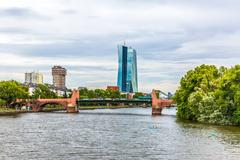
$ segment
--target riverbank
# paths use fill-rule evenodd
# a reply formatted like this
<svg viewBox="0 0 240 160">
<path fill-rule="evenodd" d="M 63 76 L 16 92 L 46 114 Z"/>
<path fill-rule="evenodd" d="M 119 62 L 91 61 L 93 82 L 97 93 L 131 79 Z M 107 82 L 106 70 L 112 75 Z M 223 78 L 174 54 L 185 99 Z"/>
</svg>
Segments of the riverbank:
<svg viewBox="0 0 240 160">
<path fill-rule="evenodd" d="M 135 108 L 135 106 L 81 106 L 80 105 L 79 110 L 86 110 L 103 109 L 113 109 L 130 108 Z M 21 113 L 31 113 L 35 111 L 23 110 L 19 110 L 8 108 L 0 108 L 0 116 L 3 115 L 9 115 Z M 50 108 L 45 108 L 40 112 L 51 112 L 65 110 L 63 107 L 59 106 L 59 107 L 54 108 L 48 107 Z"/>
<path fill-rule="evenodd" d="M 32 111 L 22 110 L 18 110 L 9 108 L 0 108 L 0 116 L 9 115 L 17 114 L 21 113 L 25 113 L 34 112 Z"/>
<path fill-rule="evenodd" d="M 79 110 L 87 110 L 102 109 L 113 109 L 128 108 L 133 108 L 136 106 L 81 106 L 80 105 Z"/>
</svg>

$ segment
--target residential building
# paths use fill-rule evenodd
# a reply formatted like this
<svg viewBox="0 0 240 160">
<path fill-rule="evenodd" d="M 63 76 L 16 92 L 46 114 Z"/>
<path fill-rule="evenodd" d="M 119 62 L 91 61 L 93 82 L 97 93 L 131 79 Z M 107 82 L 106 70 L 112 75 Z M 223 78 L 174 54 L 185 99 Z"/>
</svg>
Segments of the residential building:
<svg viewBox="0 0 240 160">
<path fill-rule="evenodd" d="M 43 84 L 43 74 L 38 72 L 31 72 L 29 73 L 25 73 L 25 83 L 30 84 Z"/>
<path fill-rule="evenodd" d="M 62 89 L 66 89 L 66 80 L 67 70 L 64 68 L 60 66 L 56 66 L 52 67 L 53 85 L 57 88 Z"/>
<path fill-rule="evenodd" d="M 62 97 L 66 95 L 68 95 L 72 92 L 70 91 L 69 90 L 65 88 L 66 89 L 61 89 L 54 86 L 55 85 L 48 84 L 44 84 L 42 85 L 47 85 L 51 91 L 55 93 L 59 96 Z M 40 84 L 26 83 L 21 84 L 26 87 L 28 87 L 29 94 L 31 97 L 36 89 L 37 88 L 38 88 Z"/>
</svg>

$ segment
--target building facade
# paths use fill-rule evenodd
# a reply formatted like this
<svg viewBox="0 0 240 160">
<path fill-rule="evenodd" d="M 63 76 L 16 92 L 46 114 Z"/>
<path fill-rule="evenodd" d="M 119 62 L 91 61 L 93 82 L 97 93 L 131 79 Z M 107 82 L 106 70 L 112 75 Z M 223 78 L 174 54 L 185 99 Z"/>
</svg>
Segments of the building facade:
<svg viewBox="0 0 240 160">
<path fill-rule="evenodd" d="M 107 86 L 107 90 L 110 90 L 119 91 L 119 87 L 117 86 Z"/>
<path fill-rule="evenodd" d="M 138 87 L 137 68 L 137 57 L 136 50 L 130 47 L 119 45 L 118 48 L 118 86 L 121 92 L 127 92 L 131 93 L 138 92 Z"/>
<path fill-rule="evenodd" d="M 60 89 L 66 89 L 66 80 L 67 70 L 64 68 L 60 66 L 56 66 L 52 67 L 53 85 L 56 87 Z"/>
<path fill-rule="evenodd" d="M 61 89 L 54 86 L 50 84 L 42 84 L 48 86 L 49 89 L 53 92 L 57 94 L 57 96 L 64 97 L 62 96 L 68 95 L 72 92 L 67 89 Z M 34 92 L 39 86 L 41 84 L 26 83 L 21 84 L 25 87 L 28 87 L 29 95 L 32 96 Z"/>
<path fill-rule="evenodd" d="M 25 73 L 25 83 L 30 84 L 43 84 L 43 74 L 38 72 L 31 72 L 29 73 Z"/>
</svg>

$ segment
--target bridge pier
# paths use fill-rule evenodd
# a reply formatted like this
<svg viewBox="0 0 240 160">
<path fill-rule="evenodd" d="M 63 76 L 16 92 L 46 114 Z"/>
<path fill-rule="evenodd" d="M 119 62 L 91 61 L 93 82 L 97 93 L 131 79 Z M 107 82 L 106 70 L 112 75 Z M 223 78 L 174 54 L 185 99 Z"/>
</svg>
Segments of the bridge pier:
<svg viewBox="0 0 240 160">
<path fill-rule="evenodd" d="M 152 107 L 152 114 L 153 116 L 157 115 L 161 115 L 162 109 L 161 107 Z"/>
<path fill-rule="evenodd" d="M 69 104 L 67 107 L 67 113 L 79 113 L 79 107 L 76 105 Z"/>
<path fill-rule="evenodd" d="M 123 103 L 118 103 L 118 106 L 125 106 L 125 104 Z"/>
<path fill-rule="evenodd" d="M 34 105 L 29 104 L 28 107 L 29 105 L 32 109 L 32 111 L 37 112 L 41 111 L 41 108 L 36 104 L 32 104 Z"/>
<path fill-rule="evenodd" d="M 113 105 L 109 103 L 105 104 L 110 107 Z"/>
<path fill-rule="evenodd" d="M 171 100 L 164 100 L 158 99 L 155 89 L 154 91 L 153 89 L 152 94 L 152 115 L 161 115 L 162 110 L 163 108 L 171 106 L 171 104 L 174 102 Z"/>
</svg>

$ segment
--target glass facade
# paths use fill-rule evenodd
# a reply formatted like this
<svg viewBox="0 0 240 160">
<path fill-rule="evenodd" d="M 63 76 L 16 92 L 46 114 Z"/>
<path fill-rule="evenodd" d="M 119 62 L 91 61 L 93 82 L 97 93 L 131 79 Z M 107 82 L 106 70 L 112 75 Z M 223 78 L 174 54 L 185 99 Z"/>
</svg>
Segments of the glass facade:
<svg viewBox="0 0 240 160">
<path fill-rule="evenodd" d="M 137 71 L 137 63 L 136 50 L 126 46 L 119 45 L 118 48 L 118 86 L 121 92 L 127 92 L 131 93 L 138 92 L 138 88 Z"/>
</svg>

